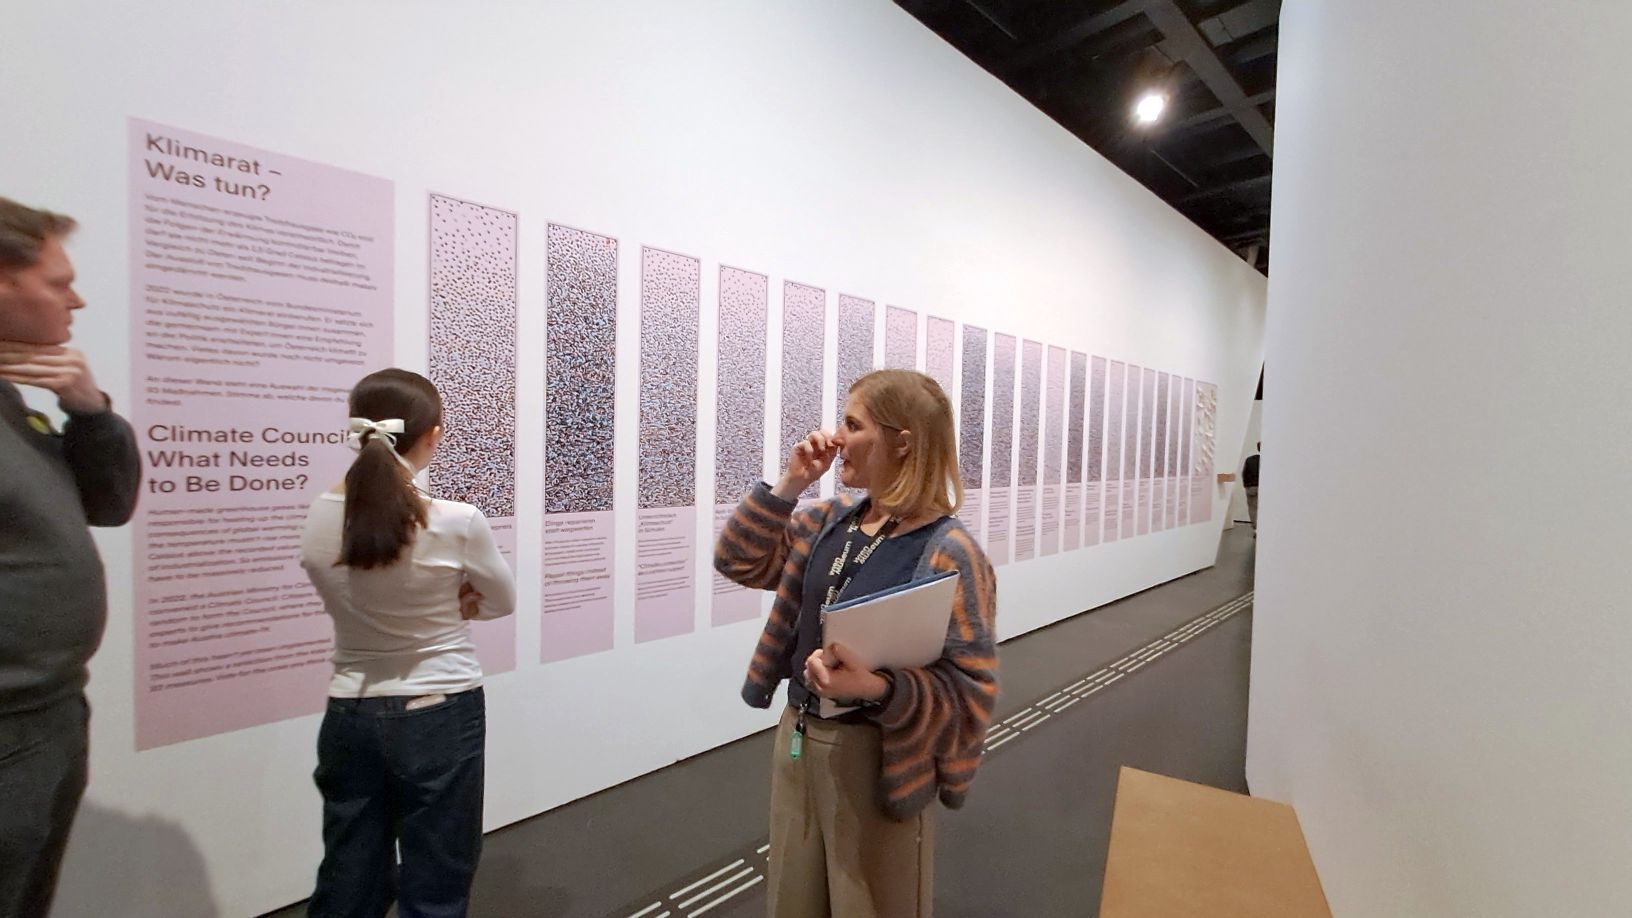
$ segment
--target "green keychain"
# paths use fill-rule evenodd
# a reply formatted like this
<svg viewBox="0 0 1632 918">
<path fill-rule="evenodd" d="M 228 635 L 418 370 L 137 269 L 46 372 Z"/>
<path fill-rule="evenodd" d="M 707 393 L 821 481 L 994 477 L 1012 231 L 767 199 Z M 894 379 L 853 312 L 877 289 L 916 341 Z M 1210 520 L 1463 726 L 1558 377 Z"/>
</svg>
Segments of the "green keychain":
<svg viewBox="0 0 1632 918">
<path fill-rule="evenodd" d="M 797 761 L 800 757 L 802 750 L 802 743 L 805 731 L 805 714 L 809 704 L 809 698 L 799 707 L 795 725 L 790 736 L 789 754 L 791 760 Z"/>
</svg>

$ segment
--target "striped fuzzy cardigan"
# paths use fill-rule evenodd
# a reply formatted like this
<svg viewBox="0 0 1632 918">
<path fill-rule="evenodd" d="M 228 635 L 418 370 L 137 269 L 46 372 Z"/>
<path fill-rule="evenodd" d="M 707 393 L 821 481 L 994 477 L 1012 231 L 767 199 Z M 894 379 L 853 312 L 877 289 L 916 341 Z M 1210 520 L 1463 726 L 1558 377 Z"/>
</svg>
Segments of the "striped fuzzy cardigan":
<svg viewBox="0 0 1632 918">
<path fill-rule="evenodd" d="M 920 559 L 915 578 L 956 569 L 960 575 L 943 657 L 926 667 L 892 671 L 893 691 L 886 705 L 868 714 L 881 730 L 882 762 L 879 790 L 882 809 L 891 819 L 906 820 L 919 812 L 937 796 L 949 809 L 961 807 L 978 766 L 982 745 L 998 693 L 998 663 L 995 646 L 995 574 L 988 558 L 961 522 L 955 519 L 942 520 Z M 790 676 L 807 561 L 816 544 L 860 499 L 849 495 L 798 506 L 778 497 L 762 482 L 745 496 L 725 525 L 716 547 L 715 569 L 743 586 L 776 591 L 774 603 L 753 657 L 741 695 L 750 706 L 767 708 L 779 683 Z"/>
</svg>

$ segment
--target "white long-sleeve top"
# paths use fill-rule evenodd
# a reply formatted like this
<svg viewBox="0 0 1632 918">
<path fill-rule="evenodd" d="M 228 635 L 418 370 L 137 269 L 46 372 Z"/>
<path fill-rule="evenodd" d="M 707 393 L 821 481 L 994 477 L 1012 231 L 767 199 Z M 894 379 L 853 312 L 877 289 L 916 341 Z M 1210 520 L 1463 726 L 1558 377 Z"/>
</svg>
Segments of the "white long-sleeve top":
<svg viewBox="0 0 1632 918">
<path fill-rule="evenodd" d="M 302 564 L 332 617 L 337 641 L 329 696 L 345 698 L 453 693 L 481 686 L 482 673 L 466 621 L 460 615 L 459 589 L 468 580 L 481 595 L 478 619 L 492 619 L 512 614 L 517 600 L 513 575 L 500 555 L 485 517 L 476 507 L 459 502 L 427 499 L 427 523 L 394 564 L 365 571 L 334 564 L 340 554 L 345 496 L 332 492 L 321 495 L 310 507 L 302 536 Z"/>
</svg>

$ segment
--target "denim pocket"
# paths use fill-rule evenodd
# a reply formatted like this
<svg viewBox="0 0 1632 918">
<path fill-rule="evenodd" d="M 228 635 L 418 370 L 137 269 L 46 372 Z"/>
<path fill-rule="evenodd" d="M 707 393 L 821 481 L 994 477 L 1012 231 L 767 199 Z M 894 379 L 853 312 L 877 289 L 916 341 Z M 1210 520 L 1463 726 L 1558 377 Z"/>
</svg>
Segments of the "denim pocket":
<svg viewBox="0 0 1632 918">
<path fill-rule="evenodd" d="M 485 705 L 480 691 L 452 695 L 444 702 L 411 711 L 397 711 L 381 715 L 379 722 L 388 751 L 387 756 L 399 778 L 413 783 L 434 782 L 457 770 L 465 763 L 481 758 L 485 744 Z"/>
</svg>

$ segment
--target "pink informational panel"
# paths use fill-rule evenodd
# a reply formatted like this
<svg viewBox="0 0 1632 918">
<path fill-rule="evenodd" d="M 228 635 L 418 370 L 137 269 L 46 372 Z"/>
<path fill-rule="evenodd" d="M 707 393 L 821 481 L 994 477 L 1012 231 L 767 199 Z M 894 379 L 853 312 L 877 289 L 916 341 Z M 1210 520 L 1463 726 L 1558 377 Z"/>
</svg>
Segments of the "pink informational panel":
<svg viewBox="0 0 1632 918">
<path fill-rule="evenodd" d="M 1124 411 L 1123 438 L 1123 478 L 1120 529 L 1122 538 L 1131 538 L 1137 534 L 1136 523 L 1137 519 L 1136 508 L 1138 496 L 1140 432 L 1140 421 L 1142 409 L 1141 394 L 1142 369 L 1136 366 L 1128 365 L 1126 382 L 1127 402 Z"/>
<path fill-rule="evenodd" d="M 985 473 L 985 452 L 988 366 L 988 335 L 986 330 L 975 326 L 964 325 L 961 358 L 961 386 L 959 420 L 959 462 L 964 488 L 964 501 L 958 515 L 978 541 L 984 532 L 986 492 L 983 488 Z M 993 550 L 987 545 L 988 555 Z"/>
<path fill-rule="evenodd" d="M 135 748 L 147 749 L 323 710 L 333 648 L 332 626 L 298 562 L 301 527 L 311 500 L 341 480 L 354 455 L 344 446 L 347 391 L 367 372 L 393 363 L 393 186 L 387 180 L 134 118 L 128 121 L 132 399 L 128 409 L 142 453 L 145 477 L 133 531 Z"/>
<path fill-rule="evenodd" d="M 715 446 L 714 527 L 716 538 L 744 493 L 765 474 L 764 429 L 767 366 L 768 280 L 766 275 L 722 265 L 718 285 L 719 308 Z M 711 624 L 716 627 L 760 617 L 763 592 L 741 587 L 714 572 L 712 582 Z"/>
<path fill-rule="evenodd" d="M 1045 372 L 1043 476 L 1041 491 L 1040 554 L 1047 556 L 1059 551 L 1061 525 L 1063 510 L 1063 461 L 1065 409 L 1065 388 L 1067 352 L 1062 347 L 1048 346 Z"/>
<path fill-rule="evenodd" d="M 1090 383 L 1088 401 L 1088 425 L 1087 462 L 1088 470 L 1085 499 L 1083 544 L 1088 546 L 1097 545 L 1101 540 L 1101 524 L 1105 509 L 1111 502 L 1105 496 L 1105 443 L 1106 423 L 1105 408 L 1108 373 L 1106 358 L 1095 356 L 1090 361 Z"/>
<path fill-rule="evenodd" d="M 1166 528 L 1166 513 L 1169 449 L 1169 410 L 1170 406 L 1169 373 L 1159 373 L 1157 378 L 1154 453 L 1154 468 L 1152 480 L 1152 501 L 1153 507 L 1152 530 L 1159 531 Z"/>
<path fill-rule="evenodd" d="M 937 381 L 950 400 L 954 398 L 953 375 L 955 359 L 955 323 L 950 320 L 926 315 L 925 348 L 925 372 Z"/>
<path fill-rule="evenodd" d="M 512 212 L 433 193 L 429 200 L 429 377 L 442 395 L 445 434 L 428 474 L 431 496 L 475 505 L 487 516 L 500 552 L 515 571 L 516 503 L 517 215 Z M 514 615 L 496 620 L 470 623 L 482 668 L 488 675 L 516 668 L 516 627 Z"/>
<path fill-rule="evenodd" d="M 777 462 L 783 462 L 795 444 L 821 425 L 824 364 L 824 344 L 826 309 L 826 295 L 823 289 L 785 280 L 783 294 L 783 306 L 780 445 Z M 813 484 L 800 495 L 802 500 L 818 497 L 820 482 Z"/>
<path fill-rule="evenodd" d="M 548 663 L 613 648 L 614 592 L 612 569 L 615 539 L 614 502 L 614 410 L 615 406 L 618 242 L 613 238 L 557 224 L 547 225 L 547 271 L 545 433 L 541 658 Z"/>
<path fill-rule="evenodd" d="M 917 369 L 917 325 L 918 315 L 915 311 L 895 306 L 887 306 L 885 320 L 885 355 L 884 366 L 890 368 Z"/>
<path fill-rule="evenodd" d="M 1070 356 L 1069 389 L 1066 407 L 1066 463 L 1062 523 L 1062 551 L 1071 551 L 1082 547 L 1082 503 L 1084 472 L 1085 408 L 1088 361 L 1087 355 L 1080 352 L 1072 352 Z"/>
<path fill-rule="evenodd" d="M 987 511 L 988 522 L 987 551 L 993 565 L 1007 564 L 1011 559 L 1011 541 L 1013 537 L 1013 484 L 1015 405 L 1015 386 L 1017 371 L 1017 340 L 1012 336 L 994 332 L 992 363 L 992 422 L 990 460 L 990 490 Z"/>
<path fill-rule="evenodd" d="M 1037 511 L 1039 503 L 1040 417 L 1042 386 L 1043 346 L 1038 342 L 1027 340 L 1022 345 L 1019 461 L 1015 516 L 1015 560 L 1028 560 L 1036 556 L 1038 533 Z"/>
<path fill-rule="evenodd" d="M 1111 542 L 1121 539 L 1122 499 L 1126 485 L 1124 481 L 1125 404 L 1126 394 L 1126 366 L 1118 361 L 1109 361 L 1106 408 L 1105 451 L 1104 541 Z"/>
<path fill-rule="evenodd" d="M 645 246 L 642 251 L 640 340 L 641 344 L 635 631 L 636 643 L 688 633 L 694 629 L 695 611 L 697 401 L 701 262 L 696 258 Z"/>
<path fill-rule="evenodd" d="M 1156 371 L 1146 367 L 1142 372 L 1140 422 L 1140 450 L 1138 470 L 1138 501 L 1135 509 L 1136 517 L 1136 535 L 1149 534 L 1152 497 L 1155 419 L 1157 406 L 1155 401 Z"/>
<path fill-rule="evenodd" d="M 1179 458 L 1180 443 L 1182 439 L 1181 429 L 1183 381 L 1181 377 L 1172 376 L 1168 400 L 1171 431 L 1168 440 L 1167 480 L 1164 524 L 1165 528 L 1172 528 L 1178 525 L 1178 509 L 1181 499 L 1181 484 Z"/>
<path fill-rule="evenodd" d="M 1192 499 L 1197 503 L 1191 512 L 1201 514 L 1192 518 L 1198 521 L 1209 521 L 1213 519 L 1213 498 L 1216 477 L 1215 458 L 1216 436 L 1217 392 L 1216 385 L 1198 381 L 1196 396 L 1195 456 L 1193 462 L 1195 477 L 1193 481 Z"/>
<path fill-rule="evenodd" d="M 1181 453 L 1180 464 L 1181 476 L 1179 525 L 1189 525 L 1192 521 L 1191 515 L 1193 483 L 1192 463 L 1195 384 L 1194 379 L 1185 378 L 1181 397 Z"/>
<path fill-rule="evenodd" d="M 875 305 L 873 301 L 840 293 L 838 297 L 837 336 L 837 370 L 834 417 L 836 426 L 842 426 L 845 406 L 850 386 L 860 377 L 874 369 L 874 333 Z M 833 473 L 835 492 L 840 493 L 860 492 L 841 484 L 840 477 L 842 459 L 836 459 Z"/>
</svg>

